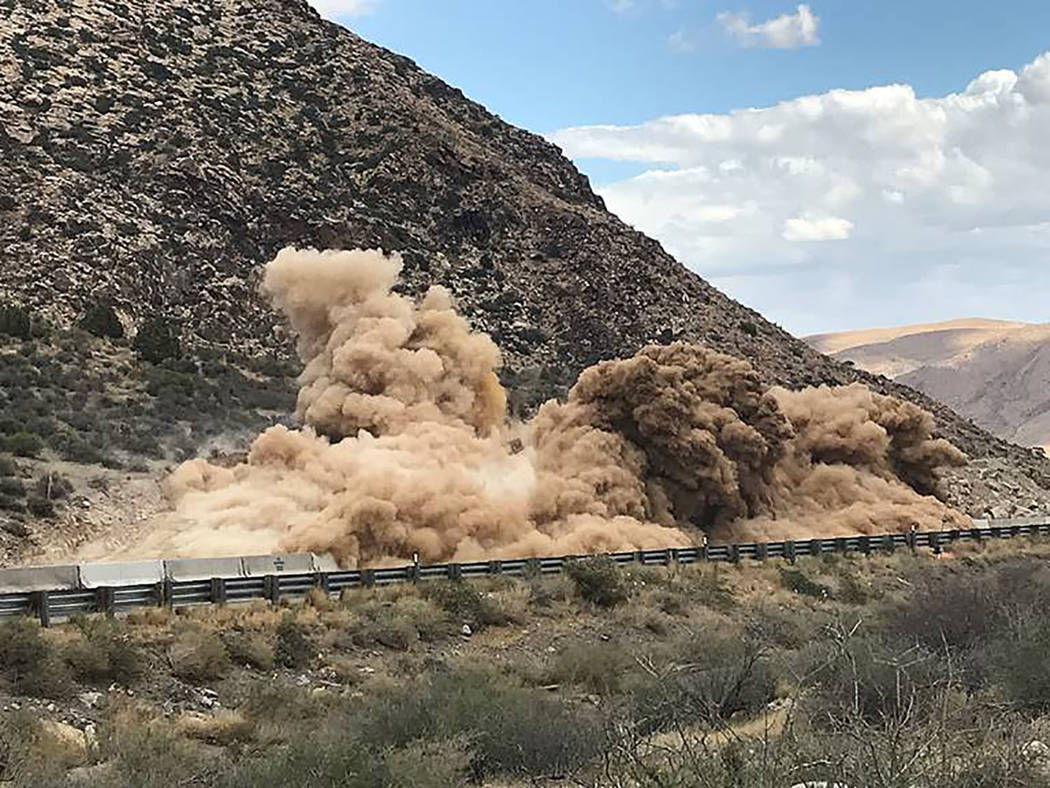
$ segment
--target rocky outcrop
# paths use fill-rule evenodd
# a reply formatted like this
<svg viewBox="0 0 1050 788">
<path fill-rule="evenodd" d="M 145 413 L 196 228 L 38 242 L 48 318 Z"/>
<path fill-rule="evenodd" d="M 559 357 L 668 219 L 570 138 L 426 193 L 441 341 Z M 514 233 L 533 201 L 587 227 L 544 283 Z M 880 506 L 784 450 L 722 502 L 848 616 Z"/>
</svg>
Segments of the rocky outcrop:
<svg viewBox="0 0 1050 788">
<path fill-rule="evenodd" d="M 258 266 L 286 244 L 396 249 L 404 255 L 406 288 L 416 291 L 433 281 L 448 285 L 473 323 L 491 334 L 505 352 L 509 380 L 523 409 L 564 388 L 581 368 L 599 359 L 630 354 L 643 344 L 688 339 L 749 359 L 767 380 L 792 387 L 863 380 L 883 392 L 904 396 L 936 411 L 941 432 L 973 457 L 995 457 L 1040 488 L 1050 486 L 1050 467 L 1043 459 L 994 438 L 915 392 L 834 362 L 724 295 L 676 262 L 660 245 L 617 220 L 558 149 L 537 136 L 512 127 L 411 62 L 322 19 L 302 0 L 0 0 L 0 299 L 14 300 L 67 322 L 99 299 L 110 302 L 130 325 L 158 312 L 177 320 L 186 341 L 244 351 L 288 347 L 285 332 L 257 294 Z"/>
</svg>

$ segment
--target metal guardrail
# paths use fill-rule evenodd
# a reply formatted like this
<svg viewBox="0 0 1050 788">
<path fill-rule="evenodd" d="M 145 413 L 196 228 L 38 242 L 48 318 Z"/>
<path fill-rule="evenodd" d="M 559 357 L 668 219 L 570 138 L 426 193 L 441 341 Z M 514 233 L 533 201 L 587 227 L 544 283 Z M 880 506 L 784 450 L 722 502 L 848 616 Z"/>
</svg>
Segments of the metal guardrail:
<svg viewBox="0 0 1050 788">
<path fill-rule="evenodd" d="M 87 589 L 58 589 L 0 593 L 0 617 L 36 616 L 45 627 L 53 620 L 88 613 L 117 614 L 138 607 L 163 606 L 171 608 L 265 600 L 275 605 L 283 598 L 302 598 L 315 588 L 329 595 L 337 595 L 345 589 L 366 588 L 396 583 L 441 579 L 454 580 L 497 575 L 553 574 L 561 572 L 574 561 L 595 557 L 589 554 L 551 557 L 506 559 L 431 565 L 410 564 L 397 567 L 211 578 L 180 581 L 169 577 L 155 583 L 104 586 Z M 964 529 L 769 542 L 708 545 L 686 548 L 670 548 L 604 554 L 617 564 L 667 565 L 783 558 L 793 563 L 797 557 L 830 554 L 891 552 L 901 547 L 913 550 L 925 546 L 937 553 L 951 543 L 1050 534 L 1050 517 L 975 522 L 987 523 Z"/>
</svg>

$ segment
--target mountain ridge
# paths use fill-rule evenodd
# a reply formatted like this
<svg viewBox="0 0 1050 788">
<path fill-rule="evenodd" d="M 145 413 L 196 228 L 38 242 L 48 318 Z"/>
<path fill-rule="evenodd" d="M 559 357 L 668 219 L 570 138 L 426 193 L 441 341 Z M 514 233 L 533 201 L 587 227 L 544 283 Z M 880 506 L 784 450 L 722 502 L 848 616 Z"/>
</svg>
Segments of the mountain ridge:
<svg viewBox="0 0 1050 788">
<path fill-rule="evenodd" d="M 992 436 L 923 394 L 827 358 L 682 266 L 658 244 L 613 215 L 557 147 L 535 134 L 510 126 L 412 62 L 322 18 L 304 0 L 174 0 L 163 7 L 145 0 L 0 1 L 0 144 L 6 166 L 0 173 L 0 301 L 19 303 L 67 326 L 96 302 L 110 303 L 130 334 L 152 314 L 171 318 L 189 349 L 291 356 L 291 336 L 258 294 L 259 266 L 286 244 L 324 248 L 380 247 L 403 255 L 403 291 L 415 294 L 434 282 L 449 287 L 464 315 L 500 345 L 515 412 L 528 412 L 546 398 L 563 394 L 581 369 L 602 359 L 626 356 L 649 343 L 697 342 L 751 361 L 764 381 L 791 387 L 858 382 L 917 403 L 935 414 L 939 431 L 973 458 L 997 465 L 990 474 L 1037 498 L 1050 487 L 1050 462 Z M 979 468 L 952 487 L 955 504 L 978 515 L 987 507 L 974 485 Z"/>
<path fill-rule="evenodd" d="M 818 349 L 830 351 L 833 356 L 927 393 L 973 419 L 979 425 L 1005 439 L 1029 446 L 1050 447 L 1050 401 L 1046 393 L 1050 384 L 1050 325 L 1017 322 L 966 319 L 941 323 L 826 334 L 806 338 Z"/>
</svg>

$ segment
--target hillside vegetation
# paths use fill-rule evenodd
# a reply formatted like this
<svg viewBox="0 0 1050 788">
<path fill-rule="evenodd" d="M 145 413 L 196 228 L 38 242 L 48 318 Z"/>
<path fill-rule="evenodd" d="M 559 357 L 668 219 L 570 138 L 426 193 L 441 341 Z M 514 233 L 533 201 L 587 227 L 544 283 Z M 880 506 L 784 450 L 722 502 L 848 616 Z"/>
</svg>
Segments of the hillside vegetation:
<svg viewBox="0 0 1050 788">
<path fill-rule="evenodd" d="M 403 255 L 403 291 L 417 295 L 436 283 L 449 288 L 473 326 L 488 333 L 502 349 L 513 409 L 519 415 L 564 392 L 581 370 L 601 359 L 628 357 L 649 343 L 694 342 L 750 361 L 765 382 L 791 388 L 859 382 L 919 404 L 936 415 L 938 432 L 976 460 L 1000 464 L 983 481 L 1009 499 L 1015 486 L 1042 488 L 1042 509 L 1050 494 L 1050 461 L 1000 441 L 918 392 L 830 360 L 680 265 L 658 244 L 615 217 L 561 151 L 539 136 L 511 126 L 416 64 L 321 18 L 306 0 L 97 0 L 86 2 L 0 0 L 0 247 L 4 250 L 0 308 L 25 308 L 66 327 L 85 320 L 112 336 L 119 321 L 130 335 L 162 316 L 189 348 L 290 357 L 292 338 L 258 292 L 259 266 L 288 244 L 323 249 L 383 248 Z M 960 483 L 958 507 L 979 515 L 981 504 Z M 163 348 L 163 332 L 151 331 L 153 349 Z M 119 320 L 95 311 L 101 299 Z M 961 480 L 973 483 L 979 473 L 958 471 Z M 1017 506 L 1032 512 L 1028 490 Z"/>
<path fill-rule="evenodd" d="M 144 341 L 150 337 L 149 323 L 143 323 L 133 339 L 113 335 L 106 323 L 84 321 L 68 329 L 53 325 L 34 312 L 10 309 L 6 325 L 0 313 L 0 564 L 15 562 L 81 543 L 114 523 L 130 538 L 132 524 L 163 504 L 158 484 L 171 464 L 215 450 L 242 450 L 257 432 L 276 421 L 289 418 L 295 402 L 290 366 L 271 355 L 254 357 L 199 348 L 184 354 L 170 348 L 158 357 L 159 346 Z"/>
<path fill-rule="evenodd" d="M 1050 786 L 1050 688 L 1043 662 L 1050 639 L 1050 544 L 1035 542 L 974 546 L 942 558 L 902 552 L 854 559 L 833 556 L 783 563 L 620 569 L 597 558 L 577 565 L 567 576 L 429 583 L 351 592 L 338 601 L 315 594 L 300 605 L 138 611 L 124 619 L 84 618 L 44 631 L 29 621 L 8 622 L 0 630 L 0 778 L 15 786 L 385 786 L 727 786 L 780 788 L 809 780 L 837 780 L 850 786 Z"/>
</svg>

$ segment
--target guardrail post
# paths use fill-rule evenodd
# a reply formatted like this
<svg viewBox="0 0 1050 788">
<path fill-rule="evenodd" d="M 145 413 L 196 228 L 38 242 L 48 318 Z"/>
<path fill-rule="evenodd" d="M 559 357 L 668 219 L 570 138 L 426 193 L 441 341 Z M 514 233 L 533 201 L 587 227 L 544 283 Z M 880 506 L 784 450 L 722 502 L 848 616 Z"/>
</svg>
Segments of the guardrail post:
<svg viewBox="0 0 1050 788">
<path fill-rule="evenodd" d="M 910 550 L 914 552 L 917 548 L 917 531 L 913 528 L 906 534 L 906 543 Z"/>
<path fill-rule="evenodd" d="M 211 578 L 210 599 L 213 604 L 225 604 L 227 599 L 226 590 L 226 583 L 224 578 L 220 577 Z"/>
<path fill-rule="evenodd" d="M 679 557 L 679 550 L 676 548 L 669 548 L 667 551 L 667 555 L 665 563 L 667 565 L 676 564 L 676 565 L 680 562 Z"/>
<path fill-rule="evenodd" d="M 31 593 L 32 605 L 34 610 L 39 618 L 42 627 L 46 628 L 50 626 L 51 621 L 49 592 L 45 590 Z"/>
<path fill-rule="evenodd" d="M 860 548 L 861 552 L 865 555 L 870 555 L 871 549 L 870 540 L 868 536 L 861 536 L 859 540 L 860 544 Z"/>
<path fill-rule="evenodd" d="M 634 561 L 639 564 L 644 565 L 645 561 L 644 556 L 644 551 L 640 550 L 636 550 L 634 556 Z"/>
<path fill-rule="evenodd" d="M 329 578 L 327 572 L 317 572 L 314 576 L 314 581 L 315 585 L 326 597 L 331 595 L 330 594 Z"/>
<path fill-rule="evenodd" d="M 811 554 L 820 557 L 823 553 L 823 541 L 818 538 L 811 540 Z"/>
<path fill-rule="evenodd" d="M 501 574 L 502 570 L 502 562 L 498 560 L 491 560 L 489 563 L 488 570 L 489 574 Z"/>
<path fill-rule="evenodd" d="M 709 548 L 706 538 L 705 539 L 699 554 L 700 560 L 706 562 L 710 561 Z"/>
<path fill-rule="evenodd" d="M 845 554 L 848 552 L 848 547 L 846 538 L 840 538 L 835 539 L 836 547 L 836 551 Z"/>
<path fill-rule="evenodd" d="M 785 542 L 785 555 L 791 565 L 796 563 L 796 544 L 795 540 L 789 540 Z"/>
<path fill-rule="evenodd" d="M 451 563 L 447 565 L 447 574 L 449 579 L 455 581 L 461 579 L 462 573 L 462 566 L 458 563 Z"/>
<path fill-rule="evenodd" d="M 759 561 L 765 561 L 768 556 L 768 543 L 758 543 L 756 546 L 756 556 Z"/>
<path fill-rule="evenodd" d="M 279 603 L 280 593 L 280 588 L 279 577 L 276 575 L 266 575 L 264 578 L 264 596 L 271 604 L 275 606 Z"/>
<path fill-rule="evenodd" d="M 732 563 L 738 563 L 740 559 L 739 544 L 734 543 L 729 546 L 729 561 Z"/>
<path fill-rule="evenodd" d="M 941 549 L 940 536 L 939 532 L 931 532 L 930 537 L 930 544 L 935 555 L 940 555 L 942 551 Z"/>
<path fill-rule="evenodd" d="M 114 612 L 114 589 L 109 587 L 99 587 L 95 589 L 95 602 L 97 612 L 102 613 L 108 616 L 113 616 Z"/>
<path fill-rule="evenodd" d="M 361 585 L 366 588 L 372 588 L 375 584 L 375 573 L 373 569 L 361 569 Z"/>
</svg>

